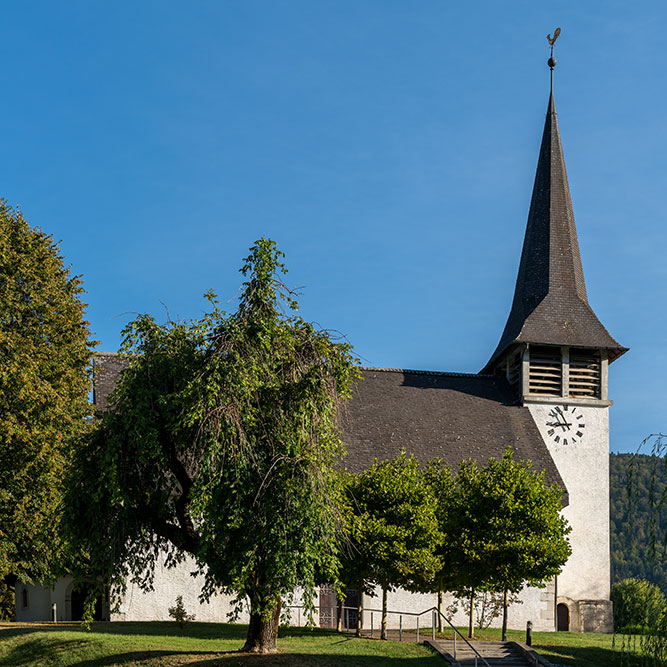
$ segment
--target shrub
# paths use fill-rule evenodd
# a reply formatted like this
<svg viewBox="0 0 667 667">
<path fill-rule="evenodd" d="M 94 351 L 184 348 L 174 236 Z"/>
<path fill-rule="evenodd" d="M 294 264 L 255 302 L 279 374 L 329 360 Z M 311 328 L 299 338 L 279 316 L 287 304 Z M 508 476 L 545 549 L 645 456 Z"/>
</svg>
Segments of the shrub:
<svg viewBox="0 0 667 667">
<path fill-rule="evenodd" d="M 169 616 L 173 618 L 182 630 L 187 624 L 187 623 L 195 619 L 195 615 L 188 615 L 184 606 L 182 596 L 178 596 L 176 599 L 176 603 L 174 607 L 170 607 L 168 611 Z"/>
<path fill-rule="evenodd" d="M 611 597 L 614 607 L 614 631 L 621 631 L 628 626 L 635 626 L 656 628 L 667 607 L 667 602 L 663 594 L 658 586 L 645 580 L 637 579 L 626 579 L 612 586 Z"/>
</svg>

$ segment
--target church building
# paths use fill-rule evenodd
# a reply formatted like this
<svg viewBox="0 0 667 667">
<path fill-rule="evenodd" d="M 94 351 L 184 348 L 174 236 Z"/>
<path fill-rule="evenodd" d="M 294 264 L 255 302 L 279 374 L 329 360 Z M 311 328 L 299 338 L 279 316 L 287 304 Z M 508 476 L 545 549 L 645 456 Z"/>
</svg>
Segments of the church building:
<svg viewBox="0 0 667 667">
<path fill-rule="evenodd" d="M 550 94 L 513 301 L 499 344 L 478 373 L 468 374 L 366 367 L 341 418 L 348 453 L 344 465 L 354 472 L 370 467 L 374 458 L 389 459 L 404 449 L 423 462 L 438 456 L 456 468 L 463 459 L 476 458 L 483 466 L 491 457 L 500 458 L 508 446 L 513 446 L 516 459 L 528 460 L 552 482 L 563 487 L 563 514 L 571 526 L 571 556 L 561 574 L 544 589 L 528 588 L 521 593 L 522 604 L 510 608 L 510 627 L 523 628 L 530 619 L 535 630 L 611 631 L 609 528 L 609 421 L 608 366 L 627 350 L 608 333 L 588 302 L 554 99 Z M 168 608 L 177 595 L 183 595 L 186 608 L 200 620 L 225 621 L 231 604 L 221 596 L 204 605 L 198 602 L 199 587 L 186 562 L 175 569 L 157 568 L 154 593 L 144 593 L 130 583 L 119 611 L 111 614 L 111 620 L 168 620 Z M 19 584 L 17 588 L 17 620 L 50 620 L 51 604 L 56 601 L 59 620 L 73 620 L 80 603 L 69 581 L 61 579 L 53 590 Z M 118 356 L 101 354 L 95 357 L 95 401 L 102 410 L 124 363 Z M 435 596 L 397 591 L 389 594 L 389 609 L 419 612 L 435 605 Z M 364 608 L 377 607 L 377 598 L 364 601 Z M 461 612 L 453 621 L 462 625 L 465 621 Z"/>
</svg>

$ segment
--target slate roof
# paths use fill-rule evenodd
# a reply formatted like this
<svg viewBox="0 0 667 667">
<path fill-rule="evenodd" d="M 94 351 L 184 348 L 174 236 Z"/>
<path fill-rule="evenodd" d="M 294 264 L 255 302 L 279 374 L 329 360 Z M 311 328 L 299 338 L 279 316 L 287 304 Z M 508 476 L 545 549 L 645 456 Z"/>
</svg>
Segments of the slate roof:
<svg viewBox="0 0 667 667">
<path fill-rule="evenodd" d="M 108 398 L 115 387 L 120 374 L 127 366 L 127 361 L 125 358 L 113 353 L 106 353 L 100 352 L 93 355 L 93 368 L 94 372 L 93 381 L 93 402 L 98 410 L 105 411 L 108 406 Z"/>
<path fill-rule="evenodd" d="M 496 360 L 514 343 L 527 343 L 608 349 L 610 362 L 628 350 L 609 334 L 589 305 L 586 290 L 554 99 L 551 93 L 549 100 L 522 253 L 511 311 L 498 346 L 482 372 L 490 372 Z"/>
<path fill-rule="evenodd" d="M 489 375 L 445 373 L 395 369 L 363 368 L 361 380 L 355 386 L 352 399 L 343 405 L 340 421 L 348 452 L 343 465 L 354 472 L 367 469 L 376 457 L 380 460 L 393 458 L 403 448 L 422 462 L 439 456 L 455 467 L 463 460 L 473 458 L 484 464 L 492 457 L 500 458 L 509 444 L 515 448 L 515 459 L 531 460 L 537 470 L 545 470 L 547 481 L 565 486 L 528 409 L 519 405 L 507 381 L 501 377 Z M 567 505 L 567 493 L 563 502 Z"/>
<path fill-rule="evenodd" d="M 352 399 L 344 403 L 340 415 L 340 422 L 348 452 L 342 464 L 350 470 L 356 472 L 369 468 L 375 457 L 381 460 L 392 458 L 403 448 L 423 462 L 439 456 L 455 467 L 465 459 L 474 458 L 484 465 L 490 457 L 500 458 L 508 445 L 515 447 L 515 459 L 530 459 L 537 470 L 545 470 L 547 482 L 565 486 L 527 408 L 518 405 L 507 381 L 497 376 L 389 369 L 362 368 L 362 378 L 355 386 Z M 94 358 L 94 401 L 98 409 L 105 410 L 108 405 L 108 397 L 127 362 L 123 357 L 109 353 L 97 353 Z M 567 492 L 562 503 L 567 506 Z"/>
</svg>

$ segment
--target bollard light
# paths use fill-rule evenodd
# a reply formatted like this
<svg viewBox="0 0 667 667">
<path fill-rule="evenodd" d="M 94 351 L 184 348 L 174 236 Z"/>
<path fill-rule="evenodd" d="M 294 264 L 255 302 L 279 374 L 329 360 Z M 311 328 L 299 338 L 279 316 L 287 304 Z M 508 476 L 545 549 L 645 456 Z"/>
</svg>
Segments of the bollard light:
<svg viewBox="0 0 667 667">
<path fill-rule="evenodd" d="M 531 621 L 527 621 L 526 632 L 526 645 L 528 646 L 532 646 L 532 623 Z"/>
</svg>

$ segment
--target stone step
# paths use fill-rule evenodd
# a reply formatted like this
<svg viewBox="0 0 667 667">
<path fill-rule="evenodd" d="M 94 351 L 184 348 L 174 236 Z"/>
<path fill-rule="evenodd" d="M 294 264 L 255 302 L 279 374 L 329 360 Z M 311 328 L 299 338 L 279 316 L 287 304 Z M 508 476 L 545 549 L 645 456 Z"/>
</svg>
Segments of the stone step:
<svg viewBox="0 0 667 667">
<path fill-rule="evenodd" d="M 517 647 L 510 643 L 494 642 L 479 642 L 473 641 L 469 642 L 487 662 L 492 667 L 529 667 L 531 663 Z M 464 641 L 457 641 L 456 650 L 456 663 L 462 667 L 471 667 L 475 665 L 476 654 Z M 437 640 L 428 642 L 442 654 L 446 653 L 449 657 L 454 658 L 454 642 L 450 640 Z M 477 656 L 477 667 L 484 667 L 484 662 Z"/>
</svg>

